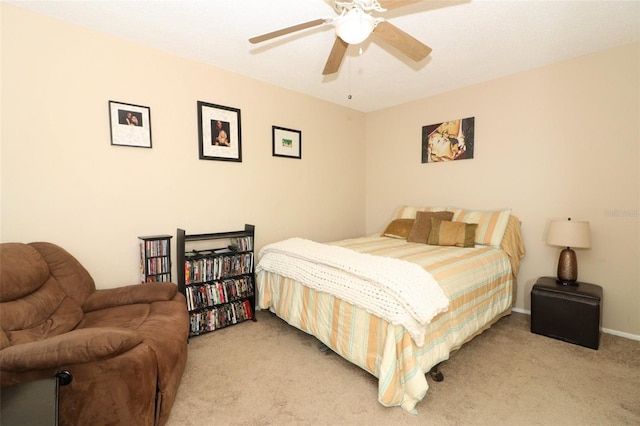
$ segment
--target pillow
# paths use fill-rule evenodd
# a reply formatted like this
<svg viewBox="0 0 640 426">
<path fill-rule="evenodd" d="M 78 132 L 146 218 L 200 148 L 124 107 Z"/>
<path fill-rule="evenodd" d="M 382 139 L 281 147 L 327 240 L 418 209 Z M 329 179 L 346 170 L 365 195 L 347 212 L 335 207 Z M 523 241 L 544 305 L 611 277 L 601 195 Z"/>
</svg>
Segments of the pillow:
<svg viewBox="0 0 640 426">
<path fill-rule="evenodd" d="M 413 219 L 415 218 L 418 211 L 429 211 L 433 212 L 442 211 L 447 211 L 447 207 L 419 207 L 407 206 L 403 206 L 398 209 L 398 211 L 395 216 L 396 219 L 408 218 Z"/>
<path fill-rule="evenodd" d="M 453 216 L 453 212 L 444 211 L 434 212 L 418 211 L 416 214 L 416 218 L 407 239 L 410 242 L 422 243 L 426 244 L 431 230 L 431 219 L 432 217 L 444 220 L 451 221 Z"/>
<path fill-rule="evenodd" d="M 433 245 L 464 247 L 474 247 L 474 241 L 477 225 L 478 224 L 469 224 L 462 222 L 457 222 L 447 221 L 436 218 L 431 218 L 432 228 L 428 238 L 428 244 Z"/>
<path fill-rule="evenodd" d="M 403 239 L 407 239 L 414 223 L 414 219 L 402 218 L 404 219 L 395 219 L 389 223 L 382 235 L 388 237 Z"/>
<path fill-rule="evenodd" d="M 478 224 L 476 232 L 475 243 L 481 245 L 488 245 L 496 248 L 500 247 L 509 219 L 511 213 L 511 209 L 498 210 L 494 211 L 472 210 L 468 210 L 453 208 L 448 209 L 454 212 L 453 221 Z"/>
</svg>

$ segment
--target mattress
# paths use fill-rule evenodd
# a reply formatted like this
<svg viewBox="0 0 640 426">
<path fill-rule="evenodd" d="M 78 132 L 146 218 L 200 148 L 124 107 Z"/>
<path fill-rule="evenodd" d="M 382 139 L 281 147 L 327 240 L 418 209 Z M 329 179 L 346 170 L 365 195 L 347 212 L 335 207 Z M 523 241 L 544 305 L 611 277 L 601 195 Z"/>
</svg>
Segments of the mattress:
<svg viewBox="0 0 640 426">
<path fill-rule="evenodd" d="M 295 280 L 268 271 L 260 271 L 256 276 L 259 309 L 269 309 L 291 325 L 313 335 L 335 352 L 378 378 L 378 401 L 385 406 L 400 406 L 411 413 L 427 393 L 428 383 L 425 375 L 432 367 L 449 358 L 450 353 L 503 316 L 511 312 L 515 282 L 515 272 L 512 267 L 512 260 L 505 250 L 482 246 L 467 248 L 432 246 L 384 236 L 371 236 L 329 243 L 365 253 L 396 258 L 416 263 L 432 274 L 450 300 L 449 310 L 439 314 L 427 325 L 427 339 L 423 346 L 417 346 L 409 334 L 402 326 L 393 324 L 358 307 L 325 293 L 314 290 Z"/>
</svg>

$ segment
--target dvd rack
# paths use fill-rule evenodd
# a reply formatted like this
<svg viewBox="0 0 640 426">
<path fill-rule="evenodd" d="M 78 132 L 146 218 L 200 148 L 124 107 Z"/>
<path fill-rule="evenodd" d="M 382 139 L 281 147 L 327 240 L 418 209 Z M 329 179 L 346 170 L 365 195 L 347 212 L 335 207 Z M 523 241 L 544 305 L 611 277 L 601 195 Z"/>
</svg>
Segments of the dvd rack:
<svg viewBox="0 0 640 426">
<path fill-rule="evenodd" d="M 142 283 L 151 282 L 172 282 L 171 269 L 171 249 L 170 245 L 171 235 L 154 235 L 152 236 L 142 236 L 138 237 L 140 241 L 140 280 Z"/>
<path fill-rule="evenodd" d="M 200 234 L 186 234 L 185 230 L 177 228 L 178 288 L 185 296 L 190 318 L 189 336 L 196 336 L 251 319 L 255 321 L 255 301 L 254 244 L 255 229 L 253 225 L 246 224 L 244 230 L 227 232 Z"/>
</svg>

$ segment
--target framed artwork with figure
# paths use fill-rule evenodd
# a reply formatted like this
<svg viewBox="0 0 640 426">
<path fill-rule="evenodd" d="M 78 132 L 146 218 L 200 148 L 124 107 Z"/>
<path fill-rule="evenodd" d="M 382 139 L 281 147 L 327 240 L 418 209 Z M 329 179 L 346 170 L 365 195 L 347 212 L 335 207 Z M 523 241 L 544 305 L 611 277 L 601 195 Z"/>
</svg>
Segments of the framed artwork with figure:
<svg viewBox="0 0 640 426">
<path fill-rule="evenodd" d="M 241 137 L 241 122 L 240 109 L 198 101 L 197 104 L 198 116 L 199 150 L 199 158 L 206 160 L 213 160 L 242 162 Z"/>
<path fill-rule="evenodd" d="M 426 163 L 443 162 L 466 159 L 472 159 L 474 156 L 474 131 L 475 117 L 452 120 L 425 126 L 422 129 L 422 163 Z"/>
<path fill-rule="evenodd" d="M 109 100 L 111 145 L 152 148 L 150 114 L 150 107 L 125 103 Z"/>
</svg>

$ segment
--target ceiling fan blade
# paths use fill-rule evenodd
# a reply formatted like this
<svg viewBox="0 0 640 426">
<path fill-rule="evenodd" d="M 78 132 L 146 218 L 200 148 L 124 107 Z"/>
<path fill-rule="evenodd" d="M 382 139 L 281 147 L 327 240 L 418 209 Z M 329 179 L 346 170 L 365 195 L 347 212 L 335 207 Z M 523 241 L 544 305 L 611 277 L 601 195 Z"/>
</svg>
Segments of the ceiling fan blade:
<svg viewBox="0 0 640 426">
<path fill-rule="evenodd" d="M 417 62 L 423 59 L 431 53 L 432 49 L 392 24 L 386 21 L 383 21 L 378 23 L 373 32 L 373 34 L 390 45 L 394 47 L 407 56 Z"/>
<path fill-rule="evenodd" d="M 349 43 L 344 42 L 340 37 L 336 37 L 334 44 L 330 53 L 324 69 L 322 74 L 327 75 L 332 74 L 337 72 L 345 55 Z"/>
<path fill-rule="evenodd" d="M 382 8 L 389 10 L 394 9 L 423 1 L 424 0 L 378 0 L 378 2 Z"/>
<path fill-rule="evenodd" d="M 281 29 L 261 35 L 250 38 L 249 41 L 254 44 L 258 43 L 278 37 L 291 33 L 323 24 L 326 20 L 321 18 Z"/>
</svg>

